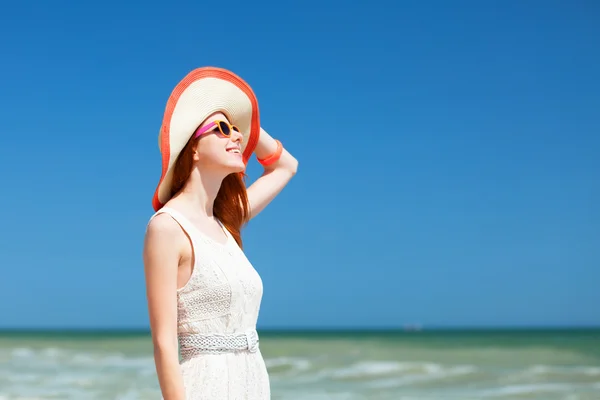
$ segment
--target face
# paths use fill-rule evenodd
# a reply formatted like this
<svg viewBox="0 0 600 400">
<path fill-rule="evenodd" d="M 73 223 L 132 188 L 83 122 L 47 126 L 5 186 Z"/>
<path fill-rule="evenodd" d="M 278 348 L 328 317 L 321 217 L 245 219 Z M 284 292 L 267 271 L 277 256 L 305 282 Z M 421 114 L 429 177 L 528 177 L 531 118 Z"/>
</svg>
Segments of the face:
<svg viewBox="0 0 600 400">
<path fill-rule="evenodd" d="M 215 171 L 222 171 L 226 175 L 233 173 L 245 171 L 245 166 L 243 161 L 241 148 L 243 136 L 240 132 L 230 129 L 231 134 L 228 138 L 220 132 L 219 127 L 215 125 L 201 135 L 194 153 L 194 162 L 202 169 L 207 169 Z M 199 130 L 210 125 L 215 121 L 224 121 L 230 124 L 230 122 L 224 114 L 220 113 L 215 113 L 208 118 L 200 125 Z"/>
</svg>

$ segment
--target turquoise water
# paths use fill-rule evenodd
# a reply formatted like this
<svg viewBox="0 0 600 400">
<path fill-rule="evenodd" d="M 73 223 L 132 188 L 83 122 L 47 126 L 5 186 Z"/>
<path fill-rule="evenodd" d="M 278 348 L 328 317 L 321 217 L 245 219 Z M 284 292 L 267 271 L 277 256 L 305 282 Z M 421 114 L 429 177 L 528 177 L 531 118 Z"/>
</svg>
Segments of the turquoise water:
<svg viewBox="0 0 600 400">
<path fill-rule="evenodd" d="M 600 400 L 600 330 L 543 331 L 328 332 L 261 332 L 261 348 L 271 375 L 272 400 L 331 399 L 339 400 L 480 399 Z M 160 394 L 155 374 L 149 334 L 132 332 L 88 333 L 59 332 L 11 333 L 0 333 L 0 400 L 67 399 L 108 399 L 113 400 L 160 399 Z"/>
</svg>

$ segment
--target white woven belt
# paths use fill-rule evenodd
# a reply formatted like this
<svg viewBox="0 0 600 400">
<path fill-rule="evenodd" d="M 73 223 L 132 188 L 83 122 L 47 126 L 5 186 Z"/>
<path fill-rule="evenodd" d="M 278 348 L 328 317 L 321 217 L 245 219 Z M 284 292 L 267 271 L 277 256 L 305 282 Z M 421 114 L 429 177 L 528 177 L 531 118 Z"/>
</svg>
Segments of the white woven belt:
<svg viewBox="0 0 600 400">
<path fill-rule="evenodd" d="M 252 353 L 258 351 L 259 339 L 258 334 L 255 329 L 246 333 L 238 334 L 183 334 L 179 335 L 179 343 L 181 355 L 185 358 L 198 354 L 218 354 L 237 351 L 242 351 L 246 350 Z"/>
</svg>

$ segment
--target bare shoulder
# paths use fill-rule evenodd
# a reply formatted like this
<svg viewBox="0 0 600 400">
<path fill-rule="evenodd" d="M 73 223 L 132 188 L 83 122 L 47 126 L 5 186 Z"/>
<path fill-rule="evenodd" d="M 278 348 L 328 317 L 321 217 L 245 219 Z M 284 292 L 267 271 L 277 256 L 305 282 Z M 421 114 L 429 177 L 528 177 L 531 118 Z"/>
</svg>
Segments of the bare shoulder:
<svg viewBox="0 0 600 400">
<path fill-rule="evenodd" d="M 161 213 L 153 217 L 151 221 L 148 224 L 146 232 L 146 238 L 154 240 L 158 238 L 163 239 L 167 239 L 171 238 L 176 237 L 178 233 L 181 233 L 181 229 L 178 223 L 169 215 L 165 213 Z"/>
<path fill-rule="evenodd" d="M 186 239 L 182 229 L 176 221 L 168 214 L 164 213 L 155 216 L 148 224 L 146 231 L 144 243 L 144 255 L 146 259 L 154 259 L 159 258 L 163 260 L 170 258 L 172 259 L 179 256 Z"/>
</svg>

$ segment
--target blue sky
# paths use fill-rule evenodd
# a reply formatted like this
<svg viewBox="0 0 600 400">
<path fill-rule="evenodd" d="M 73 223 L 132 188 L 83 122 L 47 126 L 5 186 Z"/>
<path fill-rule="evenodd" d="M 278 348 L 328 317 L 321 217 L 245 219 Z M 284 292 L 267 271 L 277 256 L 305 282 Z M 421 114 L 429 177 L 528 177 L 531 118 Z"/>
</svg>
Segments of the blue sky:
<svg viewBox="0 0 600 400">
<path fill-rule="evenodd" d="M 0 166 L 3 175 L 0 265 L 0 327 L 68 327 L 145 328 L 147 319 L 141 250 L 145 226 L 152 213 L 151 198 L 161 170 L 157 136 L 167 98 L 174 85 L 193 68 L 210 65 L 232 69 L 251 85 L 259 98 L 263 127 L 286 146 L 300 161 L 298 174 L 272 205 L 246 228 L 244 236 L 247 255 L 262 276 L 265 290 L 258 327 L 393 327 L 415 322 L 430 326 L 600 325 L 600 280 L 600 51 L 600 6 L 592 1 L 548 2 L 412 1 L 306 2 L 292 9 L 280 2 L 227 2 L 227 6 L 177 2 L 25 2 L 13 2 L 0 16 L 2 63 Z M 253 158 L 248 171 L 253 180 L 261 171 Z"/>
</svg>

